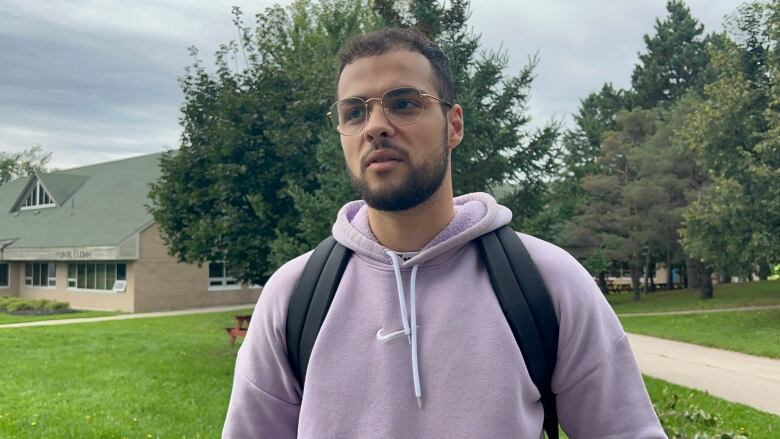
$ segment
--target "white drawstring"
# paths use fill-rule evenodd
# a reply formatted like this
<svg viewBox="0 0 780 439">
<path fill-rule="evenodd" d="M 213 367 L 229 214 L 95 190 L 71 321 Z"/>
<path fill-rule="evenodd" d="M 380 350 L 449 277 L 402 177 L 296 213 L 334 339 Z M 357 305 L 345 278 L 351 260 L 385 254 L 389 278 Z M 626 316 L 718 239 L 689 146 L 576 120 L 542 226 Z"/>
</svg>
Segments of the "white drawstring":
<svg viewBox="0 0 780 439">
<path fill-rule="evenodd" d="M 398 258 L 394 252 L 388 250 L 386 252 L 390 257 L 393 264 L 397 286 L 397 291 L 399 299 L 399 303 L 403 329 L 404 327 L 404 332 L 407 336 L 409 342 L 411 345 L 410 331 L 409 324 L 406 315 L 406 311 L 405 296 Z"/>
<path fill-rule="evenodd" d="M 412 271 L 410 283 L 411 314 L 411 327 L 412 349 L 412 364 L 415 394 L 420 409 L 422 408 L 421 395 L 421 388 L 419 375 L 418 356 L 417 330 L 416 313 L 416 277 L 418 269 L 418 265 L 414 265 Z"/>
<path fill-rule="evenodd" d="M 386 251 L 392 262 L 396 278 L 398 297 L 399 295 L 399 304 L 401 311 L 401 315 L 404 332 L 407 336 L 411 345 L 411 350 L 414 391 L 419 408 L 422 408 L 421 393 L 421 387 L 419 374 L 418 355 L 417 332 L 416 303 L 416 278 L 419 266 L 417 265 L 413 266 L 410 282 L 411 320 L 411 324 L 407 321 L 406 314 L 406 308 L 403 285 L 398 257 L 393 251 Z"/>
</svg>

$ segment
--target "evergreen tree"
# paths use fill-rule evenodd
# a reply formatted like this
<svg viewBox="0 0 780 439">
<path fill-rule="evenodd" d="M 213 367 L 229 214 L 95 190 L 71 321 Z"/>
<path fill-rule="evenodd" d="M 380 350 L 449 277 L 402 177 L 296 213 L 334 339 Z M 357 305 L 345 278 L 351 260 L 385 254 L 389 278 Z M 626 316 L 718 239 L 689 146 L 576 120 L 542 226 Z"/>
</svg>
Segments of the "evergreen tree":
<svg viewBox="0 0 780 439">
<path fill-rule="evenodd" d="M 653 108 L 660 103 L 672 102 L 681 96 L 691 87 L 702 85 L 699 76 L 704 70 L 708 62 L 703 35 L 704 28 L 691 14 L 689 9 L 682 0 L 670 0 L 666 6 L 668 14 L 664 20 L 656 19 L 655 28 L 655 35 L 645 35 L 644 40 L 647 52 L 639 55 L 641 64 L 636 66 L 632 76 L 632 87 L 636 95 L 636 105 L 645 108 Z"/>
</svg>

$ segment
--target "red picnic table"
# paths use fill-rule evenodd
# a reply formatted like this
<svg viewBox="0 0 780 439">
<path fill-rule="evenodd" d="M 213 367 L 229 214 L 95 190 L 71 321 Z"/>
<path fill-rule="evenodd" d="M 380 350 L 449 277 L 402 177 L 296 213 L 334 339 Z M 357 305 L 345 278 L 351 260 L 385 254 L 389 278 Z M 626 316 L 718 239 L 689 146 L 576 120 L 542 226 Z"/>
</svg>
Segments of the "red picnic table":
<svg viewBox="0 0 780 439">
<path fill-rule="evenodd" d="M 236 338 L 240 336 L 245 338 L 247 331 L 247 329 L 251 319 L 251 315 L 241 315 L 239 316 L 235 316 L 236 324 L 234 327 L 227 327 L 225 328 L 227 332 L 230 339 L 230 344 L 234 346 Z"/>
</svg>

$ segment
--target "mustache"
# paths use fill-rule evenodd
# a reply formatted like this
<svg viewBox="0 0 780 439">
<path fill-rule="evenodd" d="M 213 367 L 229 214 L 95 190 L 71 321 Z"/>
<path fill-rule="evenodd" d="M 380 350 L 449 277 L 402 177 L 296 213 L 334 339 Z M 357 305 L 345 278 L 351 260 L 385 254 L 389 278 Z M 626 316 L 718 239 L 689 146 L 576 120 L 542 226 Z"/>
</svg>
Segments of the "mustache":
<svg viewBox="0 0 780 439">
<path fill-rule="evenodd" d="M 361 167 L 364 168 L 368 165 L 370 155 L 377 150 L 383 149 L 387 149 L 395 152 L 405 161 L 409 162 L 408 152 L 404 149 L 394 144 L 388 142 L 384 140 L 374 143 L 372 148 L 365 153 L 361 159 Z"/>
</svg>

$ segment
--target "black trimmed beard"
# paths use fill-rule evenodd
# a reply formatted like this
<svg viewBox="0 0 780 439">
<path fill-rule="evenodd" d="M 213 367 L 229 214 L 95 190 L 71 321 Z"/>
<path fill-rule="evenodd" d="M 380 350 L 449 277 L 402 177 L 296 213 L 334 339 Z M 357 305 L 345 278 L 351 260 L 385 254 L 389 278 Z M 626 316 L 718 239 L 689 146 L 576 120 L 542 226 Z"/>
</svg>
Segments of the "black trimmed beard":
<svg viewBox="0 0 780 439">
<path fill-rule="evenodd" d="M 381 145 L 375 149 L 387 148 L 398 152 L 403 155 L 406 162 L 411 168 L 409 176 L 403 181 L 396 185 L 375 190 L 370 189 L 365 179 L 357 176 L 347 167 L 349 173 L 352 186 L 369 207 L 382 211 L 396 212 L 403 211 L 416 207 L 429 199 L 442 186 L 449 164 L 449 152 L 445 135 L 442 142 L 441 153 L 438 160 L 433 161 L 417 166 L 412 166 L 406 153 L 393 145 L 385 144 Z M 361 168 L 362 173 L 365 168 Z"/>
</svg>

